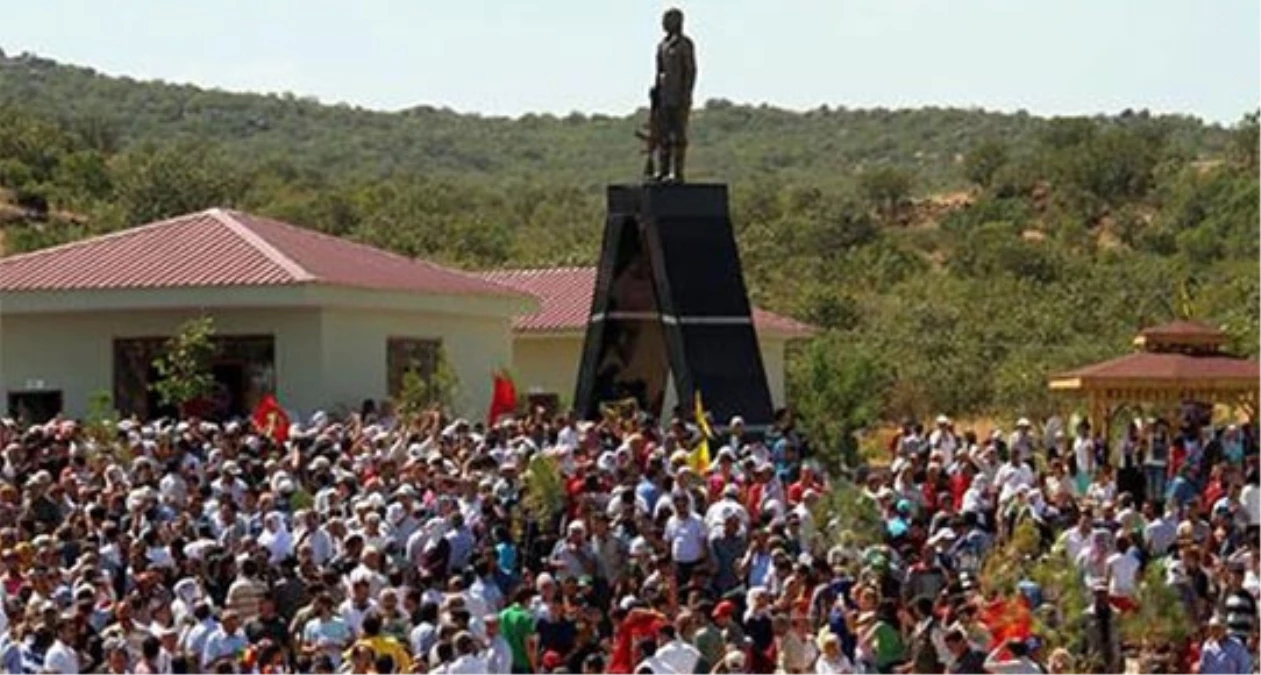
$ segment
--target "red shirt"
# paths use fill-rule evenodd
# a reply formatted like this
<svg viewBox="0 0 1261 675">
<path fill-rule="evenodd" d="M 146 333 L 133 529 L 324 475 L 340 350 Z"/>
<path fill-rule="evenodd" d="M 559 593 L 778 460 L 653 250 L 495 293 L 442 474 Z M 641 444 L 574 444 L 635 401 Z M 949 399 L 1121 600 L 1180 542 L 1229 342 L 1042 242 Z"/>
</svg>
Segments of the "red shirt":
<svg viewBox="0 0 1261 675">
<path fill-rule="evenodd" d="M 614 636 L 615 646 L 608 666 L 608 673 L 623 674 L 630 674 L 635 665 L 633 647 L 638 640 L 655 635 L 668 621 L 655 611 L 637 609 L 631 611 L 618 628 Z"/>
<path fill-rule="evenodd" d="M 962 471 L 958 471 L 950 477 L 950 487 L 953 503 L 957 507 L 963 504 L 964 493 L 970 488 L 971 478 Z"/>
<path fill-rule="evenodd" d="M 808 489 L 812 489 L 821 494 L 827 492 L 825 487 L 819 480 L 812 480 L 807 483 L 802 479 L 790 485 L 787 491 L 787 500 L 790 505 L 796 505 L 800 503 L 804 496 L 804 492 Z"/>
</svg>

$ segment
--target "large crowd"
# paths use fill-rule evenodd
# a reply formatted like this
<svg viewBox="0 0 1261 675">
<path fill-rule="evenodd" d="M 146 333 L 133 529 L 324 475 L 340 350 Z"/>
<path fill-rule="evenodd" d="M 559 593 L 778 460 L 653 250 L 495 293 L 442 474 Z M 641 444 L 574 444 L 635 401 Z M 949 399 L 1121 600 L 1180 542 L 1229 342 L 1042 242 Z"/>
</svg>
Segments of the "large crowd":
<svg viewBox="0 0 1261 675">
<path fill-rule="evenodd" d="M 614 414 L 596 423 L 536 411 L 489 425 L 430 412 L 402 422 L 387 409 L 367 408 L 338 420 L 320 412 L 278 433 L 246 421 L 122 420 L 100 433 L 63 418 L 35 425 L 3 420 L 0 477 L 0 669 L 8 673 L 335 673 L 958 673 L 1121 672 L 1140 648 L 1120 628 L 1127 613 L 1141 611 L 1146 571 L 1156 565 L 1191 626 L 1182 644 L 1164 645 L 1178 668 L 1207 673 L 1255 673 L 1259 560 L 1258 447 L 1254 429 L 1138 419 L 1118 444 L 1084 423 L 1058 431 L 1019 420 L 1013 431 L 977 437 L 941 416 L 926 429 L 909 421 L 888 446 L 888 458 L 846 480 L 829 474 L 786 410 L 765 433 L 752 434 L 737 417 L 710 440 L 690 420 Z M 994 598 L 981 577 L 987 561 L 1024 526 L 1035 528 L 1045 556 L 1065 555 L 1081 583 L 1067 591 L 1021 581 L 1019 598 Z M 1080 623 L 1079 642 L 1049 647 L 1032 616 L 1054 614 L 1066 591 L 1087 594 L 1081 615 L 1053 619 Z M 834 521 L 840 490 L 879 515 L 878 532 L 843 531 L 860 525 Z M 1027 611 L 995 616 L 996 600 Z"/>
</svg>

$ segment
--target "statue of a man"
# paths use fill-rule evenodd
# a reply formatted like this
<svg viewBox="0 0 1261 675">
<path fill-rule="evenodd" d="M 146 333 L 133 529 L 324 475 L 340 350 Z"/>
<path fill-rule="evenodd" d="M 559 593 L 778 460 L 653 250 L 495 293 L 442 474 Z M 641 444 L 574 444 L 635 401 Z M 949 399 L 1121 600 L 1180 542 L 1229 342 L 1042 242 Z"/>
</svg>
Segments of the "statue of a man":
<svg viewBox="0 0 1261 675">
<path fill-rule="evenodd" d="M 696 67 L 693 43 L 683 32 L 683 13 L 677 7 L 664 12 L 662 23 L 666 35 L 658 45 L 656 63 L 656 75 L 654 87 L 654 122 L 656 127 L 657 179 L 672 182 L 683 182 L 687 140 L 686 135 L 696 73 Z"/>
</svg>

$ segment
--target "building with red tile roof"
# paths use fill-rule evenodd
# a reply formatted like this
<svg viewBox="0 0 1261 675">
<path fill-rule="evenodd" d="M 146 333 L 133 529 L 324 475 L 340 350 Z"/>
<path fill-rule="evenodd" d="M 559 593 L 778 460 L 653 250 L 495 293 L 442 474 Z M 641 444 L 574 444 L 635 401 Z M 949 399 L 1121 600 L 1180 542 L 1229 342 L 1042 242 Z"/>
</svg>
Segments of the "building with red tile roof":
<svg viewBox="0 0 1261 675">
<path fill-rule="evenodd" d="M 153 359 L 181 321 L 202 315 L 214 317 L 220 346 L 214 369 L 221 388 L 214 395 L 216 411 L 246 412 L 264 392 L 274 391 L 283 405 L 303 413 L 339 405 L 357 407 L 364 398 L 381 399 L 396 390 L 407 367 L 430 368 L 440 344 L 463 382 L 460 409 L 482 410 L 489 401 L 491 373 L 512 362 L 512 324 L 516 317 L 537 310 L 537 301 L 529 294 L 473 274 L 409 258 L 272 219 L 224 209 L 211 209 L 60 246 L 0 259 L 0 380 L 10 411 L 84 413 L 93 392 L 109 392 L 122 412 L 152 415 L 161 407 L 151 392 Z"/>
</svg>

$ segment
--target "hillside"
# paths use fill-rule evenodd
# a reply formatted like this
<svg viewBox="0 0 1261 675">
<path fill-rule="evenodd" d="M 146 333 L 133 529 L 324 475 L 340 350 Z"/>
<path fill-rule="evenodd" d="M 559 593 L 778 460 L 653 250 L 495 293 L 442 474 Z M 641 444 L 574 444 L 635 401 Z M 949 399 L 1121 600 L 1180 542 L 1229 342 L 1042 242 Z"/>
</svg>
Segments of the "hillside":
<svg viewBox="0 0 1261 675">
<path fill-rule="evenodd" d="M 938 413 L 1037 416 L 1065 405 L 1046 392 L 1046 374 L 1124 352 L 1139 327 L 1178 316 L 1225 325 L 1239 354 L 1258 352 L 1258 203 L 1258 125 L 1255 113 L 1228 129 L 1189 118 L 1131 112 L 1111 117 L 1054 119 L 963 110 L 823 110 L 796 112 L 710 101 L 694 118 L 693 178 L 728 181 L 742 259 L 754 302 L 823 327 L 824 333 L 791 357 L 789 389 L 811 430 L 829 450 L 850 447 L 853 430 L 880 420 Z M 0 199 L 5 248 L 14 253 L 216 205 L 237 207 L 405 253 L 472 268 L 593 263 L 598 249 L 605 182 L 634 180 L 641 165 L 632 132 L 642 116 L 485 118 L 426 107 L 388 114 L 276 95 L 237 94 L 117 78 L 28 56 L 0 61 Z"/>
<path fill-rule="evenodd" d="M 391 114 L 342 105 L 330 106 L 289 94 L 243 94 L 105 76 L 91 70 L 26 55 L 0 60 L 0 105 L 13 105 L 49 119 L 63 120 L 122 147 L 141 141 L 163 142 L 190 139 L 212 142 L 239 161 L 276 161 L 336 178 L 422 173 L 462 178 L 536 178 L 588 187 L 636 178 L 641 164 L 633 131 L 647 116 L 643 109 L 625 117 L 528 115 L 517 119 L 481 117 L 423 105 Z M 1048 122 L 1026 114 L 1003 114 L 960 109 L 874 110 L 820 109 L 803 113 L 711 100 L 693 114 L 694 177 L 734 182 L 766 175 L 815 183 L 890 164 L 915 171 L 923 188 L 957 187 L 961 179 L 955 167 L 960 156 L 980 141 L 1001 139 L 1018 148 L 1027 145 Z M 1178 149 L 1191 155 L 1214 156 L 1222 153 L 1226 131 L 1191 118 L 1169 116 L 1156 119 Z"/>
</svg>

